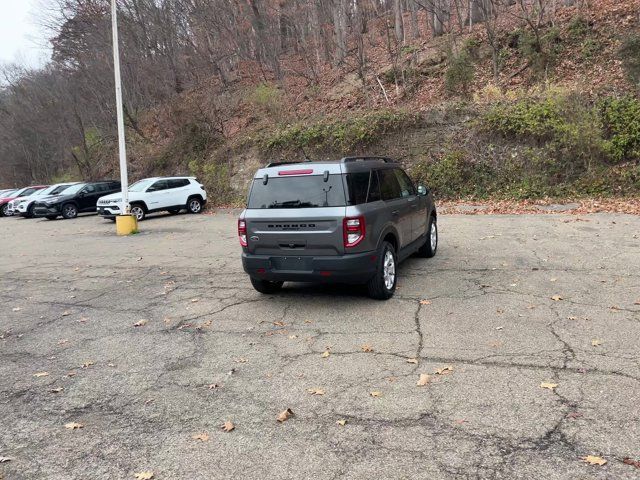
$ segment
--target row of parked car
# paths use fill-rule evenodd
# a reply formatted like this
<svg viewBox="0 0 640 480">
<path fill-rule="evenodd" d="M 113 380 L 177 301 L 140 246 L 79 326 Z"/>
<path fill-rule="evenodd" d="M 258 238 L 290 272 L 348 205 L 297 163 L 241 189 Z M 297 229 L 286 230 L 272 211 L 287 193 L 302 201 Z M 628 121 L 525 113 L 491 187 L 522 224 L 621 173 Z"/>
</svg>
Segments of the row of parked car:
<svg viewBox="0 0 640 480">
<path fill-rule="evenodd" d="M 66 219 L 76 218 L 80 213 L 96 212 L 103 217 L 112 220 L 121 213 L 122 194 L 120 181 L 107 180 L 94 182 L 71 182 L 52 185 L 35 185 L 17 189 L 0 190 L 0 216 L 43 217 L 53 221 L 59 217 Z M 174 214 L 186 209 L 189 213 L 200 213 L 207 202 L 207 194 L 205 188 L 195 177 L 184 176 L 182 177 L 156 177 L 143 179 L 129 186 L 129 201 L 132 213 L 139 221 L 144 220 L 147 214 L 163 211 L 167 211 Z"/>
</svg>

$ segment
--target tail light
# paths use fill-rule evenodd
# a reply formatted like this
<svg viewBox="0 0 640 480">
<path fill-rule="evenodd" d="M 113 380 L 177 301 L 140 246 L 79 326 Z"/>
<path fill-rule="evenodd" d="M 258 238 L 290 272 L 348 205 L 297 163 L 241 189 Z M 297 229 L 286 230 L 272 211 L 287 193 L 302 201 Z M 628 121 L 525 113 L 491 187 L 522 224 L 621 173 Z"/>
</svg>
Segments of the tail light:
<svg viewBox="0 0 640 480">
<path fill-rule="evenodd" d="M 365 237 L 365 218 L 361 216 L 359 217 L 348 217 L 343 219 L 343 229 L 344 247 L 353 247 L 359 244 Z"/>
<path fill-rule="evenodd" d="M 239 241 L 241 246 L 246 247 L 247 245 L 247 232 L 246 221 L 243 219 L 238 219 L 238 233 Z"/>
</svg>

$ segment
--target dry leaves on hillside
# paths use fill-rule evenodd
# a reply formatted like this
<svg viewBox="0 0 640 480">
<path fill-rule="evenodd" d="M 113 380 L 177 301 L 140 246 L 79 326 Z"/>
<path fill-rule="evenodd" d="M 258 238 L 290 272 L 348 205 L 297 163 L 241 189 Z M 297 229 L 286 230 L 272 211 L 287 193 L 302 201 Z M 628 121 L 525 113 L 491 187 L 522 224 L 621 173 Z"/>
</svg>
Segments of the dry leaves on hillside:
<svg viewBox="0 0 640 480">
<path fill-rule="evenodd" d="M 228 420 L 224 422 L 224 423 L 221 427 L 222 430 L 226 432 L 230 432 L 234 430 L 235 429 L 235 425 L 229 420 Z"/>
</svg>

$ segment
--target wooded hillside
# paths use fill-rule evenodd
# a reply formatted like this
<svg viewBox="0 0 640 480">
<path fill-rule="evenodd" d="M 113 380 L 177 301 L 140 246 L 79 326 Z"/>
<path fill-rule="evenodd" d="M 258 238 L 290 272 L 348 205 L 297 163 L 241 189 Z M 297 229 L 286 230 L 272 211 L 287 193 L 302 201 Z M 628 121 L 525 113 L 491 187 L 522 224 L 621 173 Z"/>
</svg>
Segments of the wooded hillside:
<svg viewBox="0 0 640 480">
<path fill-rule="evenodd" d="M 430 182 L 444 196 L 515 196 L 633 194 L 640 192 L 640 0 L 122 0 L 118 1 L 127 131 L 133 177 L 192 172 L 205 180 L 220 204 L 232 201 L 243 195 L 244 184 L 252 169 L 273 158 L 293 159 L 334 157 L 356 152 L 381 153 L 398 156 L 416 176 Z M 55 0 L 47 14 L 53 51 L 50 63 L 38 71 L 5 65 L 0 100 L 0 185 L 10 186 L 72 178 L 91 179 L 117 176 L 114 93 L 108 0 Z"/>
</svg>

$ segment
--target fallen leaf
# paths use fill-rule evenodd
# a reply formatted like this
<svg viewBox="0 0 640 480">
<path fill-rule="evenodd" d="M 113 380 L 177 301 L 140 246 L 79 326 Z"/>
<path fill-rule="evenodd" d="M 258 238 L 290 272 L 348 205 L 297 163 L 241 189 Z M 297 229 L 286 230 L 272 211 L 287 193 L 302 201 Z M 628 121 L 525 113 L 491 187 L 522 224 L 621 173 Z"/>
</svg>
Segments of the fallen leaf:
<svg viewBox="0 0 640 480">
<path fill-rule="evenodd" d="M 63 345 L 67 343 L 68 343 L 68 339 L 63 339 L 59 341 L 58 340 L 58 345 Z"/>
<path fill-rule="evenodd" d="M 607 462 L 608 461 L 598 456 L 588 455 L 582 458 L 583 461 L 591 465 L 597 465 L 601 466 L 606 464 Z"/>
<path fill-rule="evenodd" d="M 338 420 L 336 423 L 341 426 L 345 426 L 347 424 L 347 420 L 341 419 L 342 420 Z"/>
<path fill-rule="evenodd" d="M 406 360 L 407 363 L 416 364 L 418 364 L 418 359 L 416 358 L 410 358 Z"/>
<path fill-rule="evenodd" d="M 235 429 L 235 425 L 229 420 L 228 420 L 220 427 L 226 432 L 230 432 Z"/>
<path fill-rule="evenodd" d="M 306 391 L 312 395 L 323 395 L 325 394 L 325 390 L 318 388 L 311 388 Z"/>
<path fill-rule="evenodd" d="M 501 330 L 505 327 L 503 326 L 500 326 L 496 327 L 496 330 Z"/>
<path fill-rule="evenodd" d="M 282 321 L 275 321 L 277 322 L 272 322 L 274 326 L 285 326 L 286 324 Z"/>
<path fill-rule="evenodd" d="M 558 385 L 558 384 L 546 382 L 542 382 L 540 385 L 541 388 L 546 389 L 554 390 Z"/>
<path fill-rule="evenodd" d="M 288 337 L 289 339 L 293 339 L 297 338 L 297 335 L 289 335 Z"/>
<path fill-rule="evenodd" d="M 364 352 L 373 352 L 374 350 L 372 346 L 368 344 L 364 344 L 361 346 L 361 350 Z"/>
<path fill-rule="evenodd" d="M 209 435 L 206 433 L 201 433 L 194 435 L 191 437 L 195 440 L 198 440 L 204 442 L 208 441 L 209 439 Z"/>
<path fill-rule="evenodd" d="M 330 352 L 329 351 L 325 351 L 325 352 L 321 354 L 321 356 L 322 358 L 326 358 L 330 356 Z"/>
<path fill-rule="evenodd" d="M 13 313 L 14 312 L 17 312 L 21 310 L 21 308 L 19 307 L 16 307 L 12 308 Z"/>
<path fill-rule="evenodd" d="M 551 297 L 552 300 L 557 301 L 563 300 L 563 297 L 559 295 L 555 295 Z"/>
<path fill-rule="evenodd" d="M 583 414 L 579 412 L 569 412 L 571 413 L 567 414 L 567 418 L 574 419 L 575 419 L 579 418 L 583 416 Z"/>
<path fill-rule="evenodd" d="M 277 421 L 281 423 L 284 422 L 294 415 L 294 412 L 289 408 L 287 408 L 287 409 L 279 413 L 277 417 Z"/>
<path fill-rule="evenodd" d="M 6 457 L 4 457 L 0 456 L 0 463 L 4 463 L 7 462 L 12 461 L 12 458 Z"/>
<path fill-rule="evenodd" d="M 75 422 L 69 422 L 64 425 L 65 428 L 68 429 L 72 430 L 79 429 L 83 428 L 84 426 L 83 424 Z"/>
<path fill-rule="evenodd" d="M 627 457 L 623 459 L 623 462 L 624 464 L 633 466 L 638 469 L 640 469 L 640 461 L 637 461 Z"/>
<path fill-rule="evenodd" d="M 191 299 L 192 304 L 193 303 L 195 303 L 199 302 L 200 299 L 198 298 L 195 298 Z"/>
<path fill-rule="evenodd" d="M 640 300 L 636 301 L 635 300 L 634 305 L 640 305 Z"/>
<path fill-rule="evenodd" d="M 62 314 L 63 317 L 71 315 L 71 312 L 69 311 L 64 311 Z"/>
<path fill-rule="evenodd" d="M 600 346 L 602 344 L 601 340 L 597 339 L 593 339 L 591 342 L 591 345 L 595 347 L 598 346 Z"/>
<path fill-rule="evenodd" d="M 557 280 L 557 278 L 551 278 L 550 281 L 552 282 L 556 282 Z"/>
<path fill-rule="evenodd" d="M 236 361 L 234 362 L 239 363 L 246 363 L 249 361 L 245 358 L 241 357 L 234 360 Z"/>
<path fill-rule="evenodd" d="M 434 373 L 440 375 L 448 374 L 448 372 L 452 372 L 453 371 L 453 367 L 451 366 L 444 366 L 444 367 L 437 369 L 436 369 Z"/>
<path fill-rule="evenodd" d="M 420 300 L 420 304 L 423 305 L 430 305 L 432 302 L 428 300 L 424 299 L 422 300 Z"/>
<path fill-rule="evenodd" d="M 50 393 L 59 393 L 63 391 L 65 389 L 62 387 L 58 387 L 49 390 Z"/>
<path fill-rule="evenodd" d="M 222 385 L 215 383 L 213 384 L 208 385 L 208 389 L 214 389 L 221 388 L 222 386 Z"/>
<path fill-rule="evenodd" d="M 32 375 L 35 377 L 42 377 L 49 376 L 49 373 L 47 372 L 39 372 Z"/>
<path fill-rule="evenodd" d="M 83 363 L 81 367 L 84 368 L 89 368 L 89 367 L 94 365 L 95 363 L 96 362 L 88 361 L 84 363 Z"/>
<path fill-rule="evenodd" d="M 135 325 L 132 326 L 136 327 L 140 327 L 145 326 L 148 322 L 148 320 L 144 319 L 143 319 L 133 324 Z"/>
<path fill-rule="evenodd" d="M 370 396 L 373 397 L 378 397 L 382 396 L 382 392 L 378 391 L 372 391 L 371 393 L 370 391 Z"/>
<path fill-rule="evenodd" d="M 137 473 L 133 476 L 135 476 L 136 480 L 150 480 L 154 478 L 154 473 L 151 471 L 144 471 L 142 472 Z"/>
<path fill-rule="evenodd" d="M 416 384 L 418 386 L 424 386 L 428 384 L 430 380 L 430 375 L 422 373 L 423 374 L 420 374 L 419 378 Z"/>
</svg>

